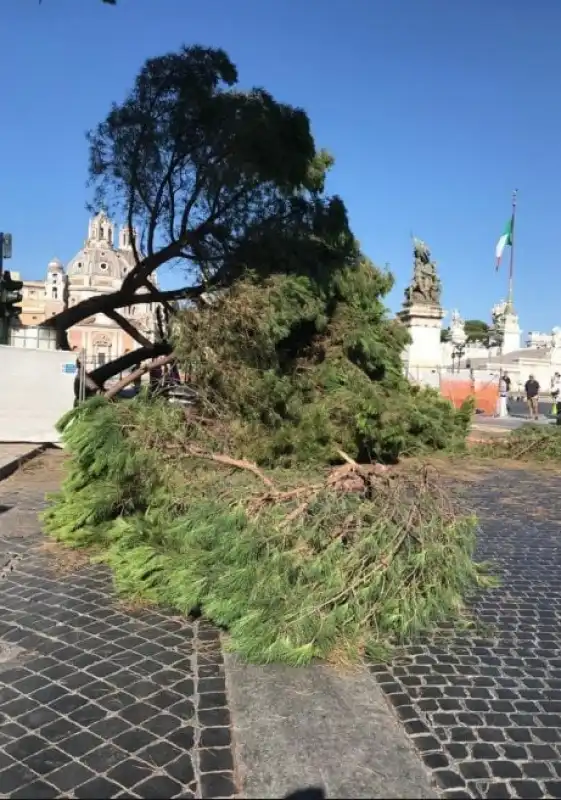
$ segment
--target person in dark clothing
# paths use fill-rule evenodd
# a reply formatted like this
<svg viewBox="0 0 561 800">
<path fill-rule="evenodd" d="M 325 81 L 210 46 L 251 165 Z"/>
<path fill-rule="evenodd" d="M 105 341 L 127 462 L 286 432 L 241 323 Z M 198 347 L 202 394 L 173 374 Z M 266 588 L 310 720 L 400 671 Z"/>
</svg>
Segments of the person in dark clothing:
<svg viewBox="0 0 561 800">
<path fill-rule="evenodd" d="M 169 371 L 169 380 L 172 385 L 178 385 L 181 381 L 178 367 L 177 362 L 173 361 L 171 365 Z"/>
<path fill-rule="evenodd" d="M 507 372 L 503 372 L 502 379 L 504 381 L 505 389 L 506 395 L 505 393 L 506 401 L 506 413 L 509 414 L 511 409 L 510 405 L 511 379 Z"/>
<path fill-rule="evenodd" d="M 77 372 L 74 381 L 74 409 L 78 406 L 80 402 L 81 365 L 81 361 L 79 357 L 76 360 Z M 84 399 L 86 400 L 93 396 L 97 393 L 97 390 L 89 387 L 87 381 L 85 381 L 84 392 Z M 85 371 L 82 377 L 85 379 L 86 374 Z"/>
<path fill-rule="evenodd" d="M 157 365 L 152 367 L 149 371 L 149 388 L 150 394 L 156 394 L 160 392 L 162 387 L 163 379 L 163 371 L 161 366 Z"/>
<path fill-rule="evenodd" d="M 528 380 L 525 385 L 526 398 L 529 412 L 529 418 L 536 420 L 539 418 L 538 406 L 538 402 L 540 387 L 539 383 L 535 379 L 533 375 L 530 375 Z"/>
<path fill-rule="evenodd" d="M 74 408 L 78 407 L 80 400 L 79 401 L 80 394 L 80 382 L 81 362 L 78 357 L 76 360 L 76 375 L 74 381 Z"/>
</svg>

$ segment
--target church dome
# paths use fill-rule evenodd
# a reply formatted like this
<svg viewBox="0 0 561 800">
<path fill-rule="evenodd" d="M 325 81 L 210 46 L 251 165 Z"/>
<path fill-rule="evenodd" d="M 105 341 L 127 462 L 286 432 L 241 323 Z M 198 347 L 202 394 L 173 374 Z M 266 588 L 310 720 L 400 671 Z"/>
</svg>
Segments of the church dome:
<svg viewBox="0 0 561 800">
<path fill-rule="evenodd" d="M 108 245 L 104 248 L 99 246 L 91 247 L 87 244 L 70 261 L 67 268 L 67 273 L 69 277 L 84 275 L 100 277 L 108 277 L 113 279 L 122 280 L 124 279 L 129 270 L 129 265 L 125 259 Z"/>
<path fill-rule="evenodd" d="M 48 272 L 63 272 L 64 268 L 62 263 L 58 258 L 53 258 L 48 264 L 47 268 Z"/>
</svg>

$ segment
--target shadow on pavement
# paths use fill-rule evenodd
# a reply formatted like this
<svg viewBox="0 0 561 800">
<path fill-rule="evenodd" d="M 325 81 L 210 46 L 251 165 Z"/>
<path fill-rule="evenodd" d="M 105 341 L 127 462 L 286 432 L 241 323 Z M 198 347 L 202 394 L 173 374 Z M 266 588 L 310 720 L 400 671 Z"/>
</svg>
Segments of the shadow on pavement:
<svg viewBox="0 0 561 800">
<path fill-rule="evenodd" d="M 307 788 L 299 789 L 285 796 L 284 800 L 325 800 L 326 797 L 325 792 L 322 787 L 305 787 Z"/>
</svg>

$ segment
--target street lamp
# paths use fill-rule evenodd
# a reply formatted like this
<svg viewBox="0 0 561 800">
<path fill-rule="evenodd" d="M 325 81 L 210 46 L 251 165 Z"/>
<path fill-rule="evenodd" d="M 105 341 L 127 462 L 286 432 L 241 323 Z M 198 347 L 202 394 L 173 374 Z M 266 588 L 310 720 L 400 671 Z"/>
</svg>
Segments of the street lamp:
<svg viewBox="0 0 561 800">
<path fill-rule="evenodd" d="M 467 335 L 466 335 L 463 324 L 455 324 L 451 332 L 452 354 L 452 372 L 454 372 L 455 361 L 457 361 L 457 372 L 460 372 L 461 360 L 464 355 L 466 348 Z"/>
<path fill-rule="evenodd" d="M 454 364 L 457 359 L 457 372 L 460 372 L 461 365 L 461 361 L 465 352 L 466 348 L 465 342 L 457 342 L 454 346 L 452 353 L 452 368 L 454 372 Z"/>
</svg>

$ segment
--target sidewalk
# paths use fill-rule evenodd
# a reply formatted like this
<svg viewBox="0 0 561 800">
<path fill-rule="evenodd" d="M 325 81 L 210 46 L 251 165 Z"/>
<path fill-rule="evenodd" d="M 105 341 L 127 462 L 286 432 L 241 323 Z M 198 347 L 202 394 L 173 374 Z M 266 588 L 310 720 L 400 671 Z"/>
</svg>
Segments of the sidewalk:
<svg viewBox="0 0 561 800">
<path fill-rule="evenodd" d="M 23 464 L 27 461 L 35 457 L 45 450 L 45 445 L 32 444 L 26 443 L 17 444 L 11 443 L 0 443 L 0 480 L 5 479 L 14 472 Z"/>
<path fill-rule="evenodd" d="M 41 458 L 37 469 L 17 473 L 0 485 L 0 555 L 5 567 L 0 586 L 0 797 L 59 798 L 184 798 L 283 797 L 292 789 L 323 785 L 329 798 L 429 798 L 439 796 L 428 768 L 424 765 L 373 674 L 365 669 L 347 674 L 319 664 L 305 669 L 246 665 L 221 652 L 221 633 L 203 620 L 185 619 L 161 608 L 130 607 L 115 598 L 110 572 L 79 554 L 58 549 L 41 536 L 37 515 L 45 506 L 45 494 L 60 485 L 63 455 L 54 451 Z"/>
<path fill-rule="evenodd" d="M 346 673 L 318 664 L 301 669 L 278 665 L 257 666 L 246 664 L 227 654 L 225 662 L 238 776 L 245 798 L 281 798 L 290 792 L 316 786 L 325 788 L 327 798 L 435 798 L 439 796 L 428 769 L 422 762 L 374 676 L 364 669 Z"/>
</svg>

